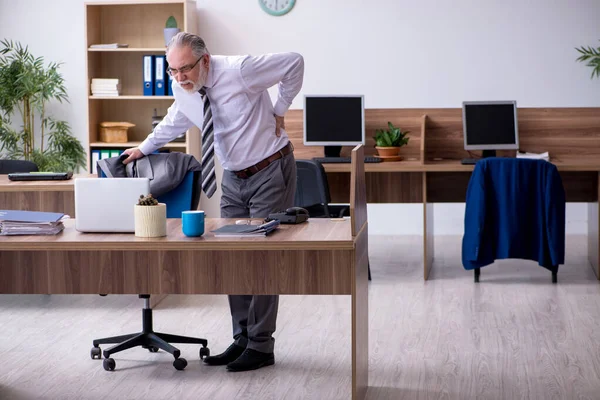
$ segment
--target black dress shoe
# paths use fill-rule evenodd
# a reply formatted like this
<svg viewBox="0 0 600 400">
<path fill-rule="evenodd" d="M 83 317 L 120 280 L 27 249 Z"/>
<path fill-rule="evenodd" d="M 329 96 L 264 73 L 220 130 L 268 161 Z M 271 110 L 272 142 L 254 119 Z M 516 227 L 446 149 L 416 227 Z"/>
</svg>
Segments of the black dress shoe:
<svg viewBox="0 0 600 400">
<path fill-rule="evenodd" d="M 213 356 L 209 356 L 204 359 L 204 363 L 214 366 L 221 365 L 226 365 L 234 361 L 244 352 L 245 348 L 237 345 L 233 342 L 223 353 Z"/>
<path fill-rule="evenodd" d="M 267 366 L 275 364 L 274 353 L 265 353 L 261 352 L 251 349 L 245 349 L 241 356 L 231 363 L 227 364 L 227 370 L 234 372 L 253 370 L 261 368 Z"/>
</svg>

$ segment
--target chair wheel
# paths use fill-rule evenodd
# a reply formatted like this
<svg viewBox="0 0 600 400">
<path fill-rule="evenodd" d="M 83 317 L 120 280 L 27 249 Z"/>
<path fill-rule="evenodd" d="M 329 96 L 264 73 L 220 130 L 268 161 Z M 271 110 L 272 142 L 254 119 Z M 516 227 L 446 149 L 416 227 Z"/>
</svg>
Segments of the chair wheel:
<svg viewBox="0 0 600 400">
<path fill-rule="evenodd" d="M 114 359 L 110 358 L 105 358 L 103 361 L 103 368 L 107 371 L 112 371 L 115 369 L 116 365 L 116 363 Z"/>
<path fill-rule="evenodd" d="M 100 347 L 93 347 L 91 350 L 90 354 L 92 359 L 101 359 L 101 351 Z"/>
<path fill-rule="evenodd" d="M 174 360 L 173 365 L 177 370 L 184 370 L 187 365 L 187 360 L 186 360 L 183 358 L 178 358 Z"/>
<path fill-rule="evenodd" d="M 201 347 L 199 351 L 199 356 L 201 360 L 206 357 L 209 357 L 210 355 L 210 349 L 206 347 Z"/>
<path fill-rule="evenodd" d="M 159 350 L 159 348 L 154 346 L 149 346 L 151 347 L 148 347 L 149 352 L 154 353 L 158 352 Z"/>
</svg>

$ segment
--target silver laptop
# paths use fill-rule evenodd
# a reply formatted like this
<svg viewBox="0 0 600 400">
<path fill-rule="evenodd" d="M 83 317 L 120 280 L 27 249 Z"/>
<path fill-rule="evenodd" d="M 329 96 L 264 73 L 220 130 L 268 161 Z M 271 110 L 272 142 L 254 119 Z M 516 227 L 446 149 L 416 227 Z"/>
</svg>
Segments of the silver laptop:
<svg viewBox="0 0 600 400">
<path fill-rule="evenodd" d="M 149 178 L 78 178 L 74 180 L 75 198 L 76 230 L 83 232 L 135 232 L 134 207 L 141 195 L 146 195 L 150 193 Z"/>
</svg>

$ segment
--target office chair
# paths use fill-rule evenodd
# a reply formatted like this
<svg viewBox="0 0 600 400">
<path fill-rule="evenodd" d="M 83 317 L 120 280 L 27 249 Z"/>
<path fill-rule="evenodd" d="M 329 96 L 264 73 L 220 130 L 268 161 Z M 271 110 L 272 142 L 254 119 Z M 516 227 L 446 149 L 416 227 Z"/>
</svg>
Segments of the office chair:
<svg viewBox="0 0 600 400">
<path fill-rule="evenodd" d="M 38 172 L 38 166 L 34 163 L 30 161 L 22 160 L 0 160 L 0 174 L 21 173 L 34 172 Z"/>
<path fill-rule="evenodd" d="M 294 202 L 295 206 L 302 207 L 308 210 L 310 217 L 317 218 L 339 218 L 350 215 L 350 209 L 349 205 L 330 205 L 331 200 L 327 177 L 323 166 L 318 162 L 311 160 L 296 160 L 297 176 L 297 183 Z"/>
<path fill-rule="evenodd" d="M 187 361 L 180 357 L 180 350 L 169 343 L 201 344 L 199 355 L 201 359 L 210 355 L 206 339 L 197 338 L 154 332 L 152 325 L 152 311 L 149 294 L 140 294 L 139 298 L 144 299 L 144 307 L 142 311 L 142 331 L 137 333 L 123 335 L 92 340 L 93 344 L 91 351 L 91 359 L 100 359 L 102 354 L 104 355 L 103 366 L 105 370 L 110 371 L 115 369 L 116 363 L 110 356 L 115 353 L 138 346 L 145 348 L 154 353 L 161 349 L 173 355 L 175 359 L 172 365 L 178 370 L 183 370 L 187 365 Z M 173 190 L 157 198 L 158 201 L 167 205 L 167 218 L 181 218 L 181 212 L 187 210 L 193 210 L 197 208 L 200 197 L 200 187 L 196 184 L 198 172 L 188 172 L 180 185 Z M 104 344 L 115 344 L 115 345 L 101 352 L 99 345 Z M 106 177 L 103 173 L 99 171 L 99 177 Z"/>
<path fill-rule="evenodd" d="M 326 173 L 321 163 L 311 160 L 296 160 L 297 176 L 297 183 L 294 201 L 294 205 L 300 207 L 306 208 L 311 218 L 341 218 L 345 216 L 350 216 L 350 205 L 330 205 L 331 197 Z M 368 279 L 371 280 L 370 262 L 368 268 Z"/>
<path fill-rule="evenodd" d="M 558 266 L 565 263 L 565 193 L 561 178 L 555 165 L 542 160 L 490 157 L 478 162 L 471 176 L 466 194 L 465 229 L 462 244 L 462 263 L 466 270 L 474 269 L 474 282 L 480 282 L 481 268 L 493 263 L 496 259 L 523 259 L 537 261 L 539 265 L 552 272 L 552 283 L 557 283 Z"/>
</svg>

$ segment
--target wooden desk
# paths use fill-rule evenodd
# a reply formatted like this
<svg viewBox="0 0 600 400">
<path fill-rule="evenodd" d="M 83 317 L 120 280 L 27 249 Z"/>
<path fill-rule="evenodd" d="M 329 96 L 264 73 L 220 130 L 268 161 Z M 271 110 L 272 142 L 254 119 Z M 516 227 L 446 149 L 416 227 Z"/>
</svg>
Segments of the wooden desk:
<svg viewBox="0 0 600 400">
<path fill-rule="evenodd" d="M 424 279 L 427 280 L 433 263 L 434 238 L 433 233 L 433 203 L 456 202 L 464 203 L 466 199 L 466 190 L 474 165 L 460 165 L 460 159 L 476 157 L 478 152 L 472 155 L 465 151 L 462 121 L 462 109 L 457 108 L 417 109 L 365 109 L 365 154 L 372 156 L 375 152 L 373 137 L 377 129 L 386 128 L 388 120 L 401 129 L 410 131 L 408 145 L 400 149 L 400 154 L 405 160 L 398 162 L 368 163 L 364 165 L 366 173 L 366 194 L 368 203 L 423 203 L 423 228 L 424 252 L 423 257 Z M 520 150 L 537 153 L 548 151 L 552 161 L 558 168 L 565 188 L 567 202 L 588 202 L 588 257 L 596 276 L 600 279 L 599 211 L 598 213 L 600 158 L 600 108 L 521 108 L 517 109 L 518 117 L 519 141 Z M 296 159 L 307 159 L 323 156 L 323 148 L 318 146 L 303 146 L 304 135 L 302 110 L 290 110 L 286 116 L 286 130 L 295 148 Z M 327 174 L 332 203 L 348 203 L 349 164 L 323 164 Z M 498 156 L 515 157 L 515 151 L 498 151 Z M 342 148 L 342 156 L 347 156 L 348 149 Z"/>
<path fill-rule="evenodd" d="M 75 218 L 74 193 L 74 178 L 79 177 L 91 177 L 96 175 L 78 175 L 69 180 L 59 181 L 46 181 L 14 182 L 9 180 L 7 175 L 0 175 L 0 209 L 9 209 L 52 212 L 61 212 Z"/>
<path fill-rule="evenodd" d="M 364 399 L 368 385 L 368 229 L 362 146 L 357 146 L 352 153 L 350 196 L 351 218 L 346 220 L 312 219 L 301 225 L 281 225 L 279 230 L 266 237 L 242 238 L 217 238 L 210 232 L 225 224 L 234 223 L 235 219 L 207 219 L 204 236 L 197 238 L 187 238 L 182 232 L 180 219 L 168 219 L 167 236 L 159 238 L 139 238 L 131 234 L 84 234 L 74 230 L 75 220 L 66 220 L 64 232 L 54 236 L 0 236 L 0 293 L 25 294 L 137 294 L 141 293 L 172 294 L 275 294 L 350 295 L 352 311 L 351 333 L 352 371 L 352 399 Z"/>
<path fill-rule="evenodd" d="M 155 293 L 164 294 L 273 294 L 350 295 L 352 299 L 352 322 L 353 398 L 363 398 L 366 391 L 368 370 L 368 350 L 367 239 L 366 228 L 356 237 L 351 236 L 351 220 L 339 221 L 316 219 L 301 225 L 285 225 L 266 238 L 217 238 L 209 231 L 236 220 L 206 219 L 206 235 L 200 238 L 187 238 L 181 232 L 181 219 L 168 220 L 168 236 L 164 238 L 138 238 L 131 234 L 83 234 L 74 230 L 74 220 L 68 220 L 64 233 L 50 237 L 0 237 L 0 293 L 27 294 L 90 294 L 98 293 L 121 294 Z"/>
<path fill-rule="evenodd" d="M 433 264 L 434 243 L 433 214 L 433 203 L 465 202 L 468 184 L 474 165 L 461 165 L 459 160 L 444 160 L 419 164 L 419 162 L 388 162 L 373 164 L 365 164 L 367 199 L 367 203 L 422 203 L 424 207 L 423 212 L 423 238 L 424 252 L 423 257 L 424 279 L 427 280 Z M 579 160 L 570 158 L 562 159 L 550 159 L 558 168 L 565 189 L 567 202 L 588 202 L 588 259 L 596 275 L 600 280 L 600 238 L 599 231 L 600 223 L 599 204 L 600 160 Z M 324 164 L 330 187 L 332 202 L 348 203 L 347 190 L 349 178 L 349 164 Z"/>
</svg>

